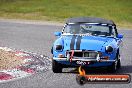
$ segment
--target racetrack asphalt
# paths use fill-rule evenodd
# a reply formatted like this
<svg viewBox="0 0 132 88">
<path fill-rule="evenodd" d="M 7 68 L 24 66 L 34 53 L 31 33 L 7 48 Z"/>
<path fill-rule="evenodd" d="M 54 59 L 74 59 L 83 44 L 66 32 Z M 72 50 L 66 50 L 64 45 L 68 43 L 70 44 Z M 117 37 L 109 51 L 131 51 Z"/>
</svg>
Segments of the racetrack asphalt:
<svg viewBox="0 0 132 88">
<path fill-rule="evenodd" d="M 36 53 L 45 55 L 49 57 L 53 57 L 52 56 L 50 53 L 50 49 L 53 43 L 53 42 L 56 38 L 53 33 L 56 31 L 61 31 L 62 27 L 63 26 L 49 25 L 30 24 L 16 23 L 12 22 L 0 21 L 0 46 L 5 46 L 17 49 L 19 50 L 20 49 L 27 51 L 34 52 Z M 86 84 L 83 86 L 78 85 L 76 82 L 76 74 L 74 73 L 66 72 L 58 74 L 53 73 L 51 70 L 48 71 L 44 73 L 41 73 L 25 78 L 0 84 L 0 88 L 82 88 L 80 87 L 85 88 L 131 88 L 132 86 L 132 82 L 131 82 L 128 84 Z M 132 75 L 132 30 L 119 30 L 119 34 L 120 33 L 124 34 L 124 40 L 123 38 L 124 43 L 124 47 L 122 53 L 122 67 L 117 73 L 129 74 Z"/>
</svg>

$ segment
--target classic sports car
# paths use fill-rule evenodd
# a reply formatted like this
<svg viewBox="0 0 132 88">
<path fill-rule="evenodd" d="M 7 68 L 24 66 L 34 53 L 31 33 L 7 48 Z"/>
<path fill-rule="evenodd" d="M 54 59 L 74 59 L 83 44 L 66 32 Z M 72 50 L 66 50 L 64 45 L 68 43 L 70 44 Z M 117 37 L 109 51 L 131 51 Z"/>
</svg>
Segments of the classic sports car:
<svg viewBox="0 0 132 88">
<path fill-rule="evenodd" d="M 120 57 L 121 53 L 122 41 L 123 36 L 122 34 L 118 34 L 116 26 L 114 22 L 113 21 L 100 18 L 85 17 L 81 17 L 79 18 L 71 18 L 67 20 L 62 32 L 55 32 L 54 34 L 59 37 L 58 38 L 54 43 L 52 47 L 51 52 L 53 54 L 52 63 L 52 69 L 54 73 L 60 73 L 64 67 L 70 67 L 83 66 L 87 68 L 88 67 L 107 67 L 107 70 L 110 72 L 114 72 L 119 68 L 121 67 L 121 62 Z"/>
</svg>

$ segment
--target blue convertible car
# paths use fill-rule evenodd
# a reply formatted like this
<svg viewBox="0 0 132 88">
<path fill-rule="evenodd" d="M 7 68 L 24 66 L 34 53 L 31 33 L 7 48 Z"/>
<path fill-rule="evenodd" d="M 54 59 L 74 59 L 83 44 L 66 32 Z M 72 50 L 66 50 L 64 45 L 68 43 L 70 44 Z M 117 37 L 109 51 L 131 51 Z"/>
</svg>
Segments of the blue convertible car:
<svg viewBox="0 0 132 88">
<path fill-rule="evenodd" d="M 85 17 L 81 17 L 79 18 L 71 18 L 67 20 L 62 32 L 55 32 L 54 34 L 59 37 L 58 38 L 54 43 L 52 47 L 51 52 L 53 54 L 52 63 L 52 69 L 54 73 L 60 73 L 64 67 L 76 67 L 82 65 L 80 66 L 89 67 L 106 67 L 109 72 L 114 72 L 119 68 L 121 67 L 121 63 L 120 54 L 121 56 L 122 41 L 123 35 L 118 33 L 115 23 L 113 21 L 100 18 Z"/>
</svg>

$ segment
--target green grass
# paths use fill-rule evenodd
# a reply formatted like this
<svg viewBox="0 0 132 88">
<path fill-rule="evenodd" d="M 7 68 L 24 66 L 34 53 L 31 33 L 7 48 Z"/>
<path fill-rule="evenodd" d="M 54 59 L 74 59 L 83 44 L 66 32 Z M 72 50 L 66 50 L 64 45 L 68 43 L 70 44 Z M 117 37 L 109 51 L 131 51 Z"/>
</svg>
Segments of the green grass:
<svg viewBox="0 0 132 88">
<path fill-rule="evenodd" d="M 55 21 L 64 22 L 65 19 L 71 17 L 78 17 L 82 16 L 85 17 L 89 16 L 94 17 L 101 17 L 115 21 L 119 26 L 124 27 L 131 27 L 132 29 L 132 0 L 0 0 L 0 17 L 3 18 L 8 18 L 23 19 L 42 20 L 46 20 Z"/>
</svg>

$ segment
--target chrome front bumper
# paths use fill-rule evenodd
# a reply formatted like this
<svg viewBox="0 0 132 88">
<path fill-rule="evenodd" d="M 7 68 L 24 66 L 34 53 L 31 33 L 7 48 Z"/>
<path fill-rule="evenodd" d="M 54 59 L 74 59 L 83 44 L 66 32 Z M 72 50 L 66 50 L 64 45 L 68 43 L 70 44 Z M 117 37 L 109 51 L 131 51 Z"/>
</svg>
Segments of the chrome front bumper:
<svg viewBox="0 0 132 88">
<path fill-rule="evenodd" d="M 102 59 L 99 57 L 99 53 L 95 59 L 91 59 L 87 57 L 72 57 L 72 61 L 82 61 L 91 62 L 89 61 L 96 62 L 115 62 L 117 60 L 108 60 Z M 53 57 L 54 60 L 63 61 L 70 61 L 70 58 L 65 58 Z"/>
</svg>

